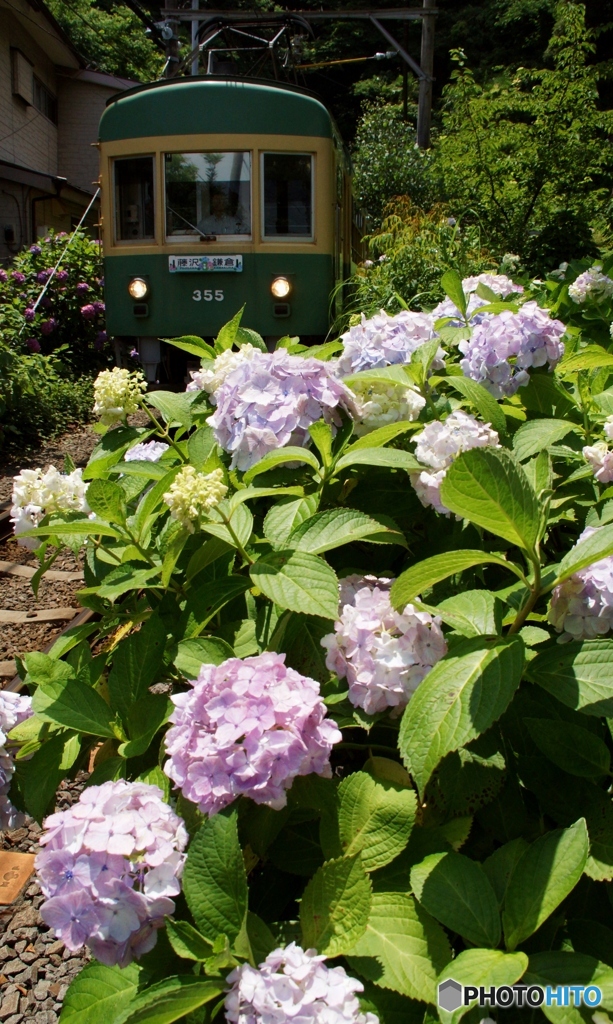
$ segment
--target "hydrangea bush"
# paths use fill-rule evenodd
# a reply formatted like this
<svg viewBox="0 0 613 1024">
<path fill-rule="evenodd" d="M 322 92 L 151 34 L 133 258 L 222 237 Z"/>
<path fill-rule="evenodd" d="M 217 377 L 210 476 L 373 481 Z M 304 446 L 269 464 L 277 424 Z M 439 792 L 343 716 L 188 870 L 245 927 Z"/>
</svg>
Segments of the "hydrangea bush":
<svg viewBox="0 0 613 1024">
<path fill-rule="evenodd" d="M 600 288 L 576 302 L 570 288 L 590 267 L 578 263 L 537 282 L 445 273 L 446 308 L 360 318 L 343 338 L 310 350 L 287 337 L 270 354 L 237 315 L 211 345 L 191 336 L 173 342 L 203 360 L 186 393 L 145 392 L 139 376 L 115 372 L 99 379 L 95 398 L 106 427 L 85 471 L 23 473 L 16 479 L 13 516 L 22 540 L 33 544 L 40 563 L 34 586 L 64 547 L 82 552 L 85 580 L 79 599 L 97 618 L 64 634 L 48 653 L 28 652 L 18 662 L 27 703 L 2 717 L 2 811 L 9 825 L 25 810 L 44 824 L 43 849 L 36 863 L 45 898 L 41 914 L 72 951 L 87 945 L 94 959 L 70 985 L 63 1012 L 67 1022 L 230 1024 L 475 1024 L 501 1008 L 477 1005 L 480 987 L 503 986 L 519 997 L 538 986 L 596 985 L 601 991 L 596 1024 L 613 1014 L 612 914 L 613 492 L 609 479 L 613 416 L 612 311 Z M 595 1008 L 573 1005 L 513 1009 L 509 1019 L 587 1024 Z M 54 814 L 56 785 L 86 769 L 88 787 L 69 810 Z M 450 1011 L 438 998 L 450 980 L 466 986 L 467 1003 Z M 130 427 L 125 417 L 135 406 L 149 412 L 149 426 Z M 484 342 L 487 372 L 475 372 L 474 350 Z"/>
</svg>

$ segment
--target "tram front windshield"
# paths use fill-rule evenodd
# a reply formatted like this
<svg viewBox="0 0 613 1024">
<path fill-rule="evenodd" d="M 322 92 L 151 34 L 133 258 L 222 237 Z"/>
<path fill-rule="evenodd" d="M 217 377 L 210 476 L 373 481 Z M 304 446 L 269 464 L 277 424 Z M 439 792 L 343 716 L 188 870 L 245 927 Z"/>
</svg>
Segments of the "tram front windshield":
<svg viewBox="0 0 613 1024">
<path fill-rule="evenodd" d="M 227 152 L 223 153 L 177 153 L 165 155 L 165 179 L 166 233 L 168 238 L 177 238 L 211 236 L 251 236 L 251 156 L 249 152 Z"/>
</svg>

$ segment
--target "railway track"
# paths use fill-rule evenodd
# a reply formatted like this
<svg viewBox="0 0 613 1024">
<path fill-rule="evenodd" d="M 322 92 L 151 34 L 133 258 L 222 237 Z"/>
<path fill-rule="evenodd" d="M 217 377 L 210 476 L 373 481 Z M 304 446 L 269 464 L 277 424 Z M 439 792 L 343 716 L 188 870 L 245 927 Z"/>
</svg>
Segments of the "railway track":
<svg viewBox="0 0 613 1024">
<path fill-rule="evenodd" d="M 43 648 L 47 652 L 59 637 L 70 629 L 88 622 L 95 614 L 91 609 L 69 606 L 61 606 L 32 610 L 0 609 L 0 628 L 5 624 L 57 623 L 62 625 Z M 23 684 L 17 673 L 15 659 L 0 661 L 0 688 L 15 692 L 19 690 Z M 0 574 L 19 579 L 31 579 L 37 570 L 32 566 L 0 559 Z M 12 535 L 12 526 L 10 520 L 10 501 L 0 504 L 0 543 L 10 539 Z M 45 580 L 65 583 L 76 582 L 83 579 L 81 571 L 49 570 L 45 576 Z"/>
</svg>

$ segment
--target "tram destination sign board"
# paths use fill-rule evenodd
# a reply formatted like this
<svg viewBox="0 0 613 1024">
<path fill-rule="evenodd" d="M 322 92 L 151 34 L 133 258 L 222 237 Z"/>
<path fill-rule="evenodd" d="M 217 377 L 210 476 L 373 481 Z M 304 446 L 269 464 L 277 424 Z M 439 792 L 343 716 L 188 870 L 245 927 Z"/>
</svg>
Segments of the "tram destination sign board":
<svg viewBox="0 0 613 1024">
<path fill-rule="evenodd" d="M 169 273 L 186 272 L 243 272 L 243 258 L 242 254 L 231 255 L 215 254 L 213 255 L 170 255 L 168 259 Z"/>
</svg>

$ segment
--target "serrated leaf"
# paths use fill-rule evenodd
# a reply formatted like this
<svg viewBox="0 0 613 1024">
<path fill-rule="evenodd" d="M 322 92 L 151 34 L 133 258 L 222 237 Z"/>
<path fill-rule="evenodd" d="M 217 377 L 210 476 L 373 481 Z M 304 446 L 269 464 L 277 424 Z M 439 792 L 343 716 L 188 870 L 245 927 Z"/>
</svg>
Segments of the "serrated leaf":
<svg viewBox="0 0 613 1024">
<path fill-rule="evenodd" d="M 186 335 L 180 337 L 169 339 L 165 339 L 166 343 L 178 348 L 182 350 L 206 359 L 215 359 L 215 350 L 200 337 L 195 335 Z"/>
<path fill-rule="evenodd" d="M 561 440 L 572 431 L 579 433 L 579 427 L 568 420 L 550 419 L 539 419 L 528 421 L 520 426 L 513 438 L 513 448 L 518 459 L 522 462 L 541 452 L 549 446 Z"/>
<path fill-rule="evenodd" d="M 497 401 L 483 385 L 467 377 L 459 376 L 451 376 L 446 379 L 446 383 L 460 393 L 464 398 L 468 400 L 483 421 L 490 424 L 499 434 L 504 434 L 507 428 L 505 414 Z"/>
<path fill-rule="evenodd" d="M 112 726 L 113 715 L 109 706 L 97 692 L 77 678 L 52 682 L 39 686 L 35 692 L 32 701 L 33 710 L 45 721 L 54 722 L 83 733 L 109 738 L 115 738 L 115 732 Z"/>
<path fill-rule="evenodd" d="M 613 366 L 613 354 L 609 352 L 597 345 L 589 345 L 565 358 L 559 364 L 556 369 L 556 375 L 561 376 L 580 371 L 610 366 Z"/>
<path fill-rule="evenodd" d="M 446 294 L 452 301 L 458 310 L 465 316 L 467 309 L 467 299 L 463 289 L 462 280 L 459 274 L 456 270 L 447 270 L 441 279 L 441 284 Z"/>
<path fill-rule="evenodd" d="M 480 448 L 462 453 L 447 470 L 441 486 L 441 502 L 456 514 L 532 553 L 539 535 L 541 519 L 541 509 L 537 498 L 522 468 L 506 449 Z"/>
<path fill-rule="evenodd" d="M 456 631 L 467 637 L 483 635 L 495 636 L 501 634 L 502 628 L 502 602 L 491 592 L 484 590 L 470 590 L 446 599 L 437 605 L 436 610 L 443 620 Z"/>
<path fill-rule="evenodd" d="M 222 639 L 217 637 L 196 637 L 178 642 L 177 653 L 173 659 L 175 667 L 186 679 L 197 679 L 202 664 L 218 665 L 235 656 L 232 647 Z"/>
<path fill-rule="evenodd" d="M 204 426 L 199 428 L 188 438 L 188 453 L 190 464 L 198 471 L 202 470 L 209 457 L 216 447 L 216 442 L 214 433 L 211 427 Z"/>
<path fill-rule="evenodd" d="M 309 433 L 321 457 L 323 465 L 327 467 L 332 463 L 332 450 L 333 436 L 331 426 L 322 419 L 310 425 L 309 429 Z"/>
<path fill-rule="evenodd" d="M 252 582 L 271 600 L 280 608 L 331 619 L 336 618 L 338 607 L 338 585 L 336 575 L 329 565 L 318 556 L 298 551 L 279 551 L 262 557 L 249 568 Z"/>
<path fill-rule="evenodd" d="M 249 587 L 249 580 L 245 577 L 233 575 L 204 583 L 190 590 L 176 635 L 186 639 L 198 636 L 210 621 L 224 606 L 237 597 L 241 596 Z"/>
<path fill-rule="evenodd" d="M 377 447 L 373 448 L 367 447 L 356 449 L 352 446 L 338 461 L 335 468 L 335 475 L 353 466 L 363 465 L 394 469 L 400 469 L 410 472 L 417 472 L 423 469 L 412 454 L 400 450 Z"/>
<path fill-rule="evenodd" d="M 478 946 L 493 947 L 498 945 L 501 935 L 501 924 L 497 898 L 480 864 L 466 856 L 455 852 L 432 854 L 411 869 L 411 886 L 415 896 L 428 912 L 453 932 L 457 932 L 470 942 Z"/>
<path fill-rule="evenodd" d="M 119 710 L 122 715 L 126 714 L 132 703 L 144 697 L 151 685 L 156 682 L 162 667 L 165 642 L 165 633 L 159 616 L 154 614 L 135 632 L 121 640 L 113 651 L 110 672 L 108 678 L 109 695 L 113 708 Z"/>
<path fill-rule="evenodd" d="M 482 866 L 495 893 L 499 904 L 502 908 L 510 879 L 518 862 L 528 848 L 528 843 L 521 836 L 506 843 L 500 847 L 483 862 Z"/>
<path fill-rule="evenodd" d="M 60 538 L 100 536 L 118 539 L 122 536 L 119 531 L 113 527 L 98 520 L 83 519 L 66 522 L 56 519 L 47 525 L 23 532 L 23 537 L 51 537 L 56 536 Z"/>
<path fill-rule="evenodd" d="M 300 906 L 300 921 L 302 930 L 303 948 L 316 948 L 319 952 L 331 957 L 342 955 L 352 949 L 366 929 L 370 911 L 372 891 L 371 884 L 362 864 L 360 854 L 329 861 L 319 868 L 305 889 Z"/>
<path fill-rule="evenodd" d="M 146 752 L 157 732 L 168 719 L 174 708 L 172 702 L 162 694 L 148 693 L 132 705 L 126 718 L 126 723 L 130 739 L 119 746 L 118 753 L 123 757 L 128 758 L 140 756 Z"/>
<path fill-rule="evenodd" d="M 62 1024 L 109 1024 L 115 1020 L 135 998 L 140 987 L 147 978 L 147 971 L 133 963 L 122 969 L 117 966 L 109 967 L 93 961 L 85 966 L 72 981 L 63 1000 L 60 1020 Z"/>
<path fill-rule="evenodd" d="M 108 523 L 122 524 L 125 520 L 126 512 L 125 494 L 119 485 L 108 480 L 94 479 L 87 488 L 87 501 L 90 509 Z"/>
<path fill-rule="evenodd" d="M 367 434 L 353 442 L 349 450 L 350 452 L 366 448 L 374 448 L 384 446 L 401 434 L 411 431 L 423 429 L 423 424 L 418 422 L 406 421 L 398 421 L 371 431 Z"/>
<path fill-rule="evenodd" d="M 582 953 L 558 950 L 530 954 L 528 969 L 524 977 L 524 982 L 528 985 L 550 986 L 556 988 L 561 985 L 580 985 L 585 987 L 593 985 L 601 989 L 602 996 L 601 1010 L 613 1010 L 613 970 L 610 966 Z M 567 1024 L 586 1019 L 578 1013 L 573 1017 L 567 1016 L 568 1009 L 553 1004 L 548 1008 L 544 1004 L 542 1008 L 548 1019 L 556 1024 Z"/>
<path fill-rule="evenodd" d="M 247 908 L 247 882 L 245 868 L 237 830 L 237 816 L 235 811 L 229 814 L 219 813 L 205 821 L 191 843 L 183 877 L 183 889 L 188 906 L 201 933 L 213 943 L 220 933 L 225 934 L 232 943 L 240 931 Z"/>
<path fill-rule="evenodd" d="M 400 575 L 393 585 L 390 594 L 391 602 L 395 608 L 402 609 L 424 591 L 430 588 L 440 581 L 474 566 L 484 564 L 495 564 L 508 568 L 517 575 L 521 575 L 521 571 L 514 565 L 499 555 L 476 550 L 460 550 L 447 552 L 430 557 L 411 567 Z"/>
<path fill-rule="evenodd" d="M 407 844 L 415 818 L 417 804 L 415 792 L 386 779 L 373 777 L 365 772 L 359 771 L 353 773 L 342 782 L 338 790 L 339 802 L 339 836 L 343 854 L 348 857 L 360 852 L 364 869 L 369 872 L 384 866 L 400 854 Z"/>
<path fill-rule="evenodd" d="M 215 352 L 220 353 L 232 347 L 236 340 L 238 331 L 240 326 L 245 307 L 244 304 L 233 318 L 221 328 L 214 343 Z"/>
<path fill-rule="evenodd" d="M 525 718 L 524 722 L 534 742 L 545 756 L 564 771 L 577 776 L 589 778 L 610 774 L 611 760 L 608 747 L 601 739 L 589 730 L 568 722 L 542 718 Z"/>
<path fill-rule="evenodd" d="M 212 955 L 213 949 L 212 943 L 202 935 L 187 921 L 175 921 L 167 918 L 166 923 L 167 935 L 170 943 L 175 952 L 182 958 L 201 962 L 207 959 Z"/>
<path fill-rule="evenodd" d="M 72 733 L 63 732 L 54 735 L 41 746 L 28 761 L 17 762 L 16 774 L 27 811 L 40 823 L 48 810 L 50 802 L 54 799 L 59 784 L 66 772 L 61 766 L 63 762 L 65 749 L 72 739 Z"/>
<path fill-rule="evenodd" d="M 114 1024 L 171 1024 L 221 995 L 226 989 L 225 979 L 205 979 L 191 975 L 168 977 L 151 986 L 135 997 L 130 1005 L 115 1018 Z"/>
<path fill-rule="evenodd" d="M 500 950 L 479 948 L 462 950 L 448 968 L 441 973 L 439 985 L 449 978 L 464 986 L 472 986 L 489 991 L 491 987 L 512 986 L 521 978 L 528 966 L 528 957 L 523 953 L 504 953 Z M 438 1011 L 442 1024 L 455 1024 L 477 1004 L 476 999 L 450 1012 L 439 1006 Z"/>
<path fill-rule="evenodd" d="M 287 499 L 281 500 L 269 510 L 264 521 L 264 534 L 274 547 L 279 548 L 285 547 L 288 538 L 294 529 L 307 519 L 313 516 L 317 512 L 318 500 L 317 495 L 311 495 L 295 500 Z"/>
<path fill-rule="evenodd" d="M 404 713 L 400 730 L 399 745 L 404 762 L 422 794 L 433 771 L 445 755 L 471 741 L 484 732 L 499 718 L 510 702 L 520 682 L 524 663 L 524 644 L 519 636 L 493 641 L 478 637 L 460 643 L 428 673 L 413 695 Z"/>
<path fill-rule="evenodd" d="M 305 463 L 319 473 L 320 467 L 319 461 L 314 453 L 307 448 L 294 446 L 288 446 L 276 450 L 267 454 L 244 474 L 243 480 L 245 484 L 249 484 L 255 477 L 285 463 L 296 462 Z"/>
<path fill-rule="evenodd" d="M 144 396 L 145 402 L 161 412 L 168 426 L 176 425 L 188 428 L 192 426 L 193 420 L 191 405 L 194 395 L 186 392 L 180 393 L 161 391 L 151 391 Z"/>
<path fill-rule="evenodd" d="M 598 639 L 552 646 L 541 652 L 529 663 L 526 672 L 527 678 L 544 689 L 566 706 L 590 715 L 613 717 L 613 640 Z"/>
<path fill-rule="evenodd" d="M 200 524 L 202 531 L 215 537 L 231 547 L 236 548 L 238 542 L 243 548 L 247 545 L 253 530 L 253 515 L 246 505 L 240 503 L 231 513 L 225 502 L 223 508 L 211 509 L 210 518 Z M 222 519 L 221 514 L 222 510 L 230 524 L 230 528 Z"/>
<path fill-rule="evenodd" d="M 503 925 L 507 949 L 512 950 L 535 932 L 576 885 L 583 872 L 589 853 L 589 842 L 585 819 L 581 818 L 568 829 L 550 831 L 532 843 L 519 860 L 508 886 L 503 911 Z"/>
<path fill-rule="evenodd" d="M 410 998 L 432 1004 L 436 1002 L 436 978 L 451 959 L 451 950 L 444 931 L 407 893 L 373 893 L 372 908 L 364 935 L 347 955 L 347 959 L 356 972 L 386 989 L 392 989 Z"/>
<path fill-rule="evenodd" d="M 298 525 L 287 539 L 287 547 L 317 555 L 346 544 L 361 540 L 375 539 L 379 542 L 404 545 L 406 543 L 401 533 L 392 529 L 359 511 L 347 508 L 337 508 L 320 512 Z"/>
<path fill-rule="evenodd" d="M 26 682 L 44 685 L 68 680 L 75 677 L 75 672 L 71 665 L 43 652 L 33 651 L 24 655 L 23 663 L 27 671 Z"/>
</svg>

